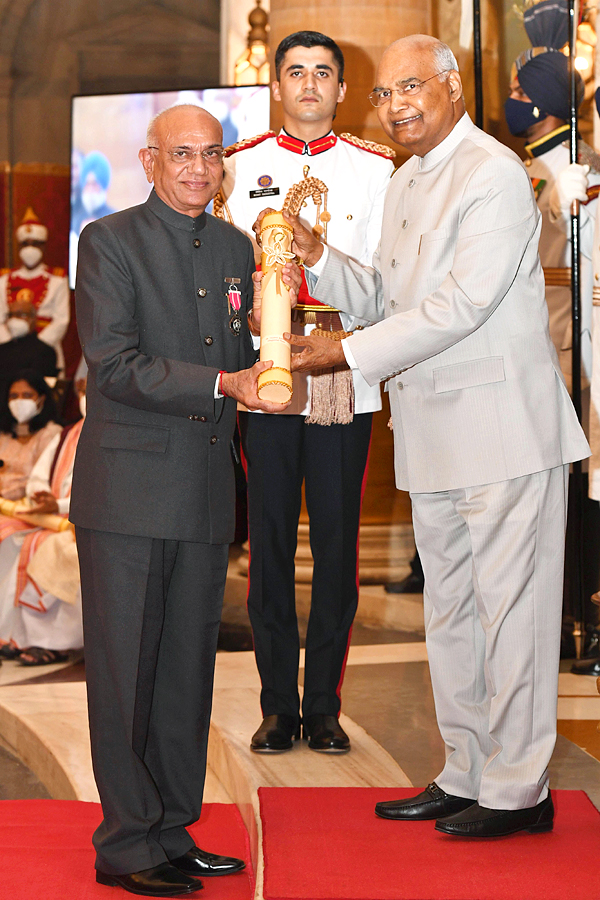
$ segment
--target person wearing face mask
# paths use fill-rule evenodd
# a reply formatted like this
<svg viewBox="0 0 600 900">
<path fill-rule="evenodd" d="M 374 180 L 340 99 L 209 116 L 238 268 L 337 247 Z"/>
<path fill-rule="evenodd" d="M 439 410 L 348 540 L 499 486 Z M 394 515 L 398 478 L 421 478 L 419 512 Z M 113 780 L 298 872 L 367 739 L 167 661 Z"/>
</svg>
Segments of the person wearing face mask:
<svg viewBox="0 0 600 900">
<path fill-rule="evenodd" d="M 4 542 L 3 552 L 0 556 L 0 658 L 19 659 L 22 665 L 35 666 L 64 662 L 68 658 L 67 651 L 82 648 L 83 635 L 78 557 L 72 529 L 60 532 L 25 525 L 27 534 L 16 533 Z M 27 481 L 26 496 L 32 505 L 31 512 L 68 516 L 75 454 L 85 415 L 85 399 L 86 379 L 77 380 L 76 387 L 83 418 L 56 434 L 39 457 Z"/>
<path fill-rule="evenodd" d="M 589 419 L 589 439 L 592 452 L 589 462 L 588 489 L 588 501 L 584 509 L 591 505 L 600 517 L 598 502 L 600 498 L 600 289 L 597 285 L 600 281 L 600 204 L 595 203 L 595 220 L 590 227 L 581 228 L 580 243 L 581 265 L 592 269 L 589 282 L 582 285 L 582 309 L 591 308 L 592 372 L 590 390 Z M 588 208 L 584 205 L 594 183 L 594 176 L 588 164 L 573 163 L 567 166 L 557 178 L 550 197 L 550 207 L 552 219 L 569 231 L 572 204 L 576 199 L 580 204 L 580 216 Z M 576 674 L 600 676 L 600 617 L 598 609 L 600 602 L 600 575 L 598 568 L 600 553 L 596 546 L 590 551 L 595 553 L 595 581 L 584 582 L 583 589 L 586 602 L 586 636 L 584 657 L 573 664 L 572 671 Z M 595 93 L 596 110 L 600 116 L 600 88 Z M 590 550 L 587 534 L 583 549 L 586 553 Z"/>
<path fill-rule="evenodd" d="M 56 421 L 57 415 L 51 392 L 43 377 L 34 370 L 24 370 L 17 373 L 5 390 L 0 405 L 0 457 L 4 464 L 0 470 L 0 494 L 4 499 L 17 500 L 24 496 L 28 478 L 35 463 L 45 448 L 61 429 Z M 9 525 L 0 515 L 0 540 L 6 536 L 3 529 Z"/>
<path fill-rule="evenodd" d="M 7 326 L 13 337 L 10 341 L 0 344 L 0 378 L 5 385 L 20 370 L 26 368 L 35 370 L 45 377 L 55 377 L 59 374 L 56 362 L 56 352 L 53 347 L 40 340 L 35 330 L 36 314 L 35 308 L 31 302 L 25 299 L 20 299 L 11 304 L 10 315 L 7 321 Z"/>
<path fill-rule="evenodd" d="M 563 373 L 570 390 L 572 341 L 570 274 L 571 254 L 569 242 L 570 220 L 570 203 L 567 198 L 577 189 L 578 180 L 569 163 L 570 84 L 568 59 L 559 49 L 568 38 L 566 3 L 562 0 L 559 4 L 536 3 L 525 13 L 524 24 L 533 46 L 516 58 L 511 75 L 510 94 L 505 103 L 506 120 L 511 132 L 525 137 L 526 165 L 542 217 L 542 228 L 539 246 L 540 257 L 544 271 L 551 338 L 556 348 Z M 570 510 L 567 527 L 561 653 L 563 657 L 574 657 L 573 623 L 578 617 L 578 593 L 576 573 L 579 566 L 579 553 Z M 581 255 L 582 313 L 581 341 L 582 353 L 582 423 L 588 437 L 590 382 L 592 371 L 592 268 L 590 259 Z M 580 234 L 582 243 L 591 242 L 598 203 L 596 199 L 600 190 L 600 157 L 585 142 L 579 140 L 579 158 L 584 165 L 576 167 L 590 173 L 584 190 L 577 195 L 580 202 Z M 588 500 L 584 504 L 585 557 L 582 572 L 584 594 L 588 596 L 598 587 L 600 551 L 600 512 L 596 503 Z M 583 100 L 583 83 L 577 74 L 579 97 Z M 588 621 L 596 621 L 590 607 Z"/>
<path fill-rule="evenodd" d="M 32 209 L 28 207 L 21 224 L 16 231 L 21 265 L 11 270 L 3 270 L 0 276 L 0 345 L 25 336 L 25 324 L 19 311 L 22 303 L 30 304 L 35 309 L 35 321 L 34 326 L 38 339 L 55 350 L 58 370 L 64 369 L 64 359 L 62 341 L 69 323 L 70 311 L 68 281 L 62 268 L 51 269 L 42 262 L 49 230 L 40 221 Z"/>
<path fill-rule="evenodd" d="M 550 4 L 544 0 L 530 7 L 525 13 L 524 25 L 533 46 L 519 55 L 513 64 L 508 98 L 505 103 L 505 116 L 511 134 L 525 138 L 526 165 L 542 217 L 542 229 L 539 246 L 540 258 L 544 269 L 551 338 L 556 348 L 564 375 L 569 387 L 571 375 L 571 303 L 568 238 L 566 223 L 553 217 L 550 210 L 550 198 L 556 178 L 569 166 L 569 134 L 570 102 L 569 60 L 560 49 L 568 39 L 566 3 Z M 582 205 L 580 220 L 582 240 L 586 231 L 593 231 L 597 195 L 600 188 L 600 157 L 581 140 L 578 147 L 581 159 L 593 169 L 589 191 Z M 591 371 L 591 303 L 583 308 L 582 335 L 582 356 L 585 380 L 581 387 L 586 388 Z M 581 274 L 584 295 L 591 292 L 591 267 L 584 262 Z M 583 98 L 583 82 L 577 74 L 580 102 Z"/>
</svg>

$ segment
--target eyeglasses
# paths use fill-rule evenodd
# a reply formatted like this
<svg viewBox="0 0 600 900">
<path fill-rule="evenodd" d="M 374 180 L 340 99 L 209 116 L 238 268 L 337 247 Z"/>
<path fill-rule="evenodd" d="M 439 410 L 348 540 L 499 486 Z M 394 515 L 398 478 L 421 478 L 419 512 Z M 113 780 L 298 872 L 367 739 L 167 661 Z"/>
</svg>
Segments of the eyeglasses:
<svg viewBox="0 0 600 900">
<path fill-rule="evenodd" d="M 217 165 L 222 163 L 225 155 L 225 148 L 218 146 L 208 148 L 204 150 L 195 150 L 180 148 L 173 150 L 164 150 L 169 156 L 172 162 L 179 165 L 187 165 L 194 161 L 199 156 L 210 165 Z M 147 149 L 159 151 L 161 148 L 149 145 Z"/>
<path fill-rule="evenodd" d="M 451 70 L 443 70 L 442 72 L 436 73 L 429 78 L 422 81 L 411 81 L 400 88 L 380 89 L 376 89 L 368 95 L 368 99 L 374 107 L 382 107 L 390 101 L 394 92 L 402 96 L 415 96 L 420 92 L 424 84 L 436 77 L 446 73 Z"/>
</svg>

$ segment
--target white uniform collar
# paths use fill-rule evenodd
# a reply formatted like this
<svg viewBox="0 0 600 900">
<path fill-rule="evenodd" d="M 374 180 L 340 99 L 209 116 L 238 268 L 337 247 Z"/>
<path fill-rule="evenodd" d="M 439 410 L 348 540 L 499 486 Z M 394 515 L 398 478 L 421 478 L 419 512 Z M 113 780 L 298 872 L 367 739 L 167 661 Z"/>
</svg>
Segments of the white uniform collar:
<svg viewBox="0 0 600 900">
<path fill-rule="evenodd" d="M 466 136 L 474 126 L 467 112 L 465 112 L 461 118 L 455 125 L 451 132 L 437 145 L 420 159 L 418 167 L 420 171 L 431 168 L 451 153 Z"/>
<path fill-rule="evenodd" d="M 49 273 L 49 270 L 45 263 L 42 262 L 33 269 L 27 269 L 24 265 L 17 269 L 14 273 L 16 276 L 27 280 L 31 280 Z"/>
</svg>

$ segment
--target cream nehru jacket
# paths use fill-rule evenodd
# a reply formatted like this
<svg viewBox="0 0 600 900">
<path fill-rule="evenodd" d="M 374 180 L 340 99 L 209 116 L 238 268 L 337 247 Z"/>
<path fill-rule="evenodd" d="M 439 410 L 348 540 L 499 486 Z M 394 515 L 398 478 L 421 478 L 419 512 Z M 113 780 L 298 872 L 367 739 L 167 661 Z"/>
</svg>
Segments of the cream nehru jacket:
<svg viewBox="0 0 600 900">
<path fill-rule="evenodd" d="M 317 299 L 330 295 L 333 288 L 349 313 L 378 321 L 375 325 L 348 338 L 348 346 L 368 384 L 388 380 L 394 428 L 396 487 L 413 492 L 434 492 L 501 481 L 547 469 L 589 456 L 589 447 L 576 418 L 549 335 L 543 276 L 538 254 L 541 219 L 524 165 L 512 151 L 475 127 L 466 113 L 447 137 L 423 158 L 412 157 L 393 177 L 385 202 L 381 241 L 369 269 L 330 249 L 317 282 L 311 273 L 309 287 Z"/>
</svg>

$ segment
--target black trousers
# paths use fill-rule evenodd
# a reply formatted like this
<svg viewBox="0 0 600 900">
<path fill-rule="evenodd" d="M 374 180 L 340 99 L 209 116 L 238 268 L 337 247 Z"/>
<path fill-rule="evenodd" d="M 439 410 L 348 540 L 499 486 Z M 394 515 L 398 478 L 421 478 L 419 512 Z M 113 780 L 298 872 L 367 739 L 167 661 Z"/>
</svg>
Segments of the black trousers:
<svg viewBox="0 0 600 900">
<path fill-rule="evenodd" d="M 206 766 L 206 753 L 212 698 L 214 663 L 228 558 L 228 546 L 169 541 L 75 528 L 81 573 L 87 687 L 93 767 L 105 817 L 93 837 L 97 853 L 96 867 L 110 874 L 127 874 L 149 868 L 186 853 L 195 844 L 185 829 L 200 816 Z"/>
<path fill-rule="evenodd" d="M 286 714 L 298 719 L 300 708 L 298 686 L 299 640 L 295 603 L 295 556 L 303 480 L 310 524 L 310 542 L 314 563 L 310 614 L 307 633 L 302 715 L 339 714 L 341 686 L 351 629 L 358 602 L 357 568 L 360 510 L 371 435 L 372 414 L 359 414 L 350 425 L 305 425 L 303 416 L 239 413 L 239 425 L 247 467 L 250 558 L 248 608 L 253 632 L 256 658 L 262 684 L 261 701 L 263 715 Z"/>
</svg>

